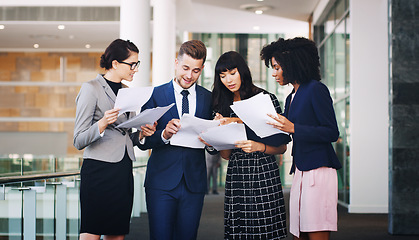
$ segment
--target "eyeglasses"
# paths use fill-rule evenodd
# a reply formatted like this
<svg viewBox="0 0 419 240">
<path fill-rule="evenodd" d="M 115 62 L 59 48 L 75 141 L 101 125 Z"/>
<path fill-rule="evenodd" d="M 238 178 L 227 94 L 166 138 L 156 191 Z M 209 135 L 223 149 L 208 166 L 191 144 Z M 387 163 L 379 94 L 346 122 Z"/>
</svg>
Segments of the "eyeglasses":
<svg viewBox="0 0 419 240">
<path fill-rule="evenodd" d="M 140 63 L 140 61 L 133 63 L 129 63 L 121 61 L 117 61 L 120 63 L 126 64 L 129 65 L 131 70 L 135 70 L 134 69 L 139 67 Z"/>
</svg>

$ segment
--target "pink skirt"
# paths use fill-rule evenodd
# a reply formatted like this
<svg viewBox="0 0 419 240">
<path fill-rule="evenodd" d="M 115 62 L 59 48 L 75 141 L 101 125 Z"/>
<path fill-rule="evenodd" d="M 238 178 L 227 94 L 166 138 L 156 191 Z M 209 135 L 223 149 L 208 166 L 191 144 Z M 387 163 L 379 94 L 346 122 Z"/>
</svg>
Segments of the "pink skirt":
<svg viewBox="0 0 419 240">
<path fill-rule="evenodd" d="M 300 232 L 336 231 L 337 231 L 337 190 L 338 182 L 336 169 L 324 167 L 323 167 L 309 171 L 299 171 L 296 167 L 290 193 L 290 233 L 299 238 Z"/>
</svg>

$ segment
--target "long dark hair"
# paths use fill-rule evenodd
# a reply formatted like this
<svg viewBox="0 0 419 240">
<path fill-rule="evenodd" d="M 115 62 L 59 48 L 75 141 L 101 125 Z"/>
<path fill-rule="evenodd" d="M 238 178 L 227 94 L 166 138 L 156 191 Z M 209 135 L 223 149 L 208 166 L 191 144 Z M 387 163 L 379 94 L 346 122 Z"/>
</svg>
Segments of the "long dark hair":
<svg viewBox="0 0 419 240">
<path fill-rule="evenodd" d="M 123 61 L 129 57 L 130 57 L 132 51 L 133 52 L 139 53 L 139 51 L 135 44 L 131 42 L 128 40 L 116 39 L 108 46 L 103 54 L 102 54 L 100 62 L 100 67 L 104 68 L 107 70 L 111 69 L 113 60 L 117 60 L 119 62 Z"/>
<path fill-rule="evenodd" d="M 242 100 L 247 99 L 253 96 L 262 91 L 262 90 L 253 84 L 250 70 L 246 62 L 242 56 L 238 53 L 234 51 L 230 51 L 221 55 L 218 60 L 215 67 L 215 72 L 213 89 L 212 94 L 212 106 L 214 111 L 219 113 L 226 117 L 228 117 L 231 111 L 229 106 L 233 103 L 234 97 L 234 93 L 229 90 L 222 82 L 220 78 L 220 73 L 237 68 L 241 78 L 241 85 L 239 89 L 240 97 Z"/>
<path fill-rule="evenodd" d="M 288 83 L 295 83 L 302 84 L 314 80 L 321 81 L 320 70 L 320 61 L 317 47 L 314 41 L 301 37 L 297 37 L 292 39 L 286 39 L 280 38 L 276 41 L 263 47 L 260 54 L 262 60 L 264 60 L 267 67 L 272 66 L 272 57 L 278 62 L 282 69 L 284 81 Z"/>
</svg>

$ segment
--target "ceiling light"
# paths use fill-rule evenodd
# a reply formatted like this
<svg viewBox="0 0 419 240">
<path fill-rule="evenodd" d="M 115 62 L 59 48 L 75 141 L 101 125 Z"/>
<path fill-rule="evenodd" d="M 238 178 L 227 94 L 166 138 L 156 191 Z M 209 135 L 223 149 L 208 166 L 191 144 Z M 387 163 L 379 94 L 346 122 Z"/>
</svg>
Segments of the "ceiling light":
<svg viewBox="0 0 419 240">
<path fill-rule="evenodd" d="M 60 30 L 64 30 L 65 29 L 65 25 L 58 25 L 58 29 Z"/>
<path fill-rule="evenodd" d="M 0 25 L 0 30 L 5 29 L 5 26 L 4 25 Z"/>
<path fill-rule="evenodd" d="M 254 25 L 253 30 L 260 30 L 260 27 L 259 26 L 255 26 Z"/>
<path fill-rule="evenodd" d="M 248 11 L 255 12 L 257 14 L 261 14 L 267 11 L 269 11 L 273 9 L 273 7 L 271 6 L 259 4 L 244 4 L 240 6 L 240 9 Z"/>
<path fill-rule="evenodd" d="M 86 44 L 85 47 L 86 48 L 88 49 L 92 47 L 91 46 L 90 44 Z"/>
<path fill-rule="evenodd" d="M 256 0 L 259 2 L 263 2 L 265 0 Z"/>
<path fill-rule="evenodd" d="M 39 44 L 34 44 L 33 47 L 37 49 L 38 47 L 39 49 Z"/>
</svg>

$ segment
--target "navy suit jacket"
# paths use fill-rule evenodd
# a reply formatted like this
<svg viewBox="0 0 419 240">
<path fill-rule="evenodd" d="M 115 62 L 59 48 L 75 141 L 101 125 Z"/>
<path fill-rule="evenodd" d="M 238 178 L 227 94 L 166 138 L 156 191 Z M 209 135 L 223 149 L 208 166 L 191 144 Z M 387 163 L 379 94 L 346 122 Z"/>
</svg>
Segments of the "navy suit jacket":
<svg viewBox="0 0 419 240">
<path fill-rule="evenodd" d="M 337 169 L 342 168 L 331 143 L 337 140 L 339 136 L 339 132 L 332 101 L 328 88 L 322 83 L 318 81 L 312 80 L 310 82 L 300 85 L 291 103 L 291 96 L 294 91 L 289 95 L 286 100 L 284 116 L 294 123 L 295 134 L 292 134 L 293 142 L 292 154 L 293 158 L 293 163 L 290 174 L 294 172 L 296 167 L 301 171 L 307 171 L 321 167 L 329 167 Z"/>
<path fill-rule="evenodd" d="M 206 173 L 205 150 L 175 146 L 169 144 L 165 144 L 162 139 L 162 132 L 170 120 L 174 118 L 179 119 L 175 98 L 173 85 L 173 81 L 169 81 L 171 82 L 155 87 L 152 95 L 149 101 L 143 106 L 142 110 L 158 107 L 166 106 L 170 104 L 175 103 L 173 107 L 159 119 L 156 131 L 152 136 L 147 137 L 143 145 L 138 145 L 140 149 L 144 150 L 148 149 L 152 149 L 151 155 L 148 161 L 145 183 L 145 187 L 163 190 L 171 190 L 176 187 L 184 176 L 188 189 L 193 192 L 205 192 L 207 186 Z M 196 84 L 196 111 L 195 116 L 199 118 L 208 119 L 212 119 L 211 100 L 211 92 Z"/>
</svg>

